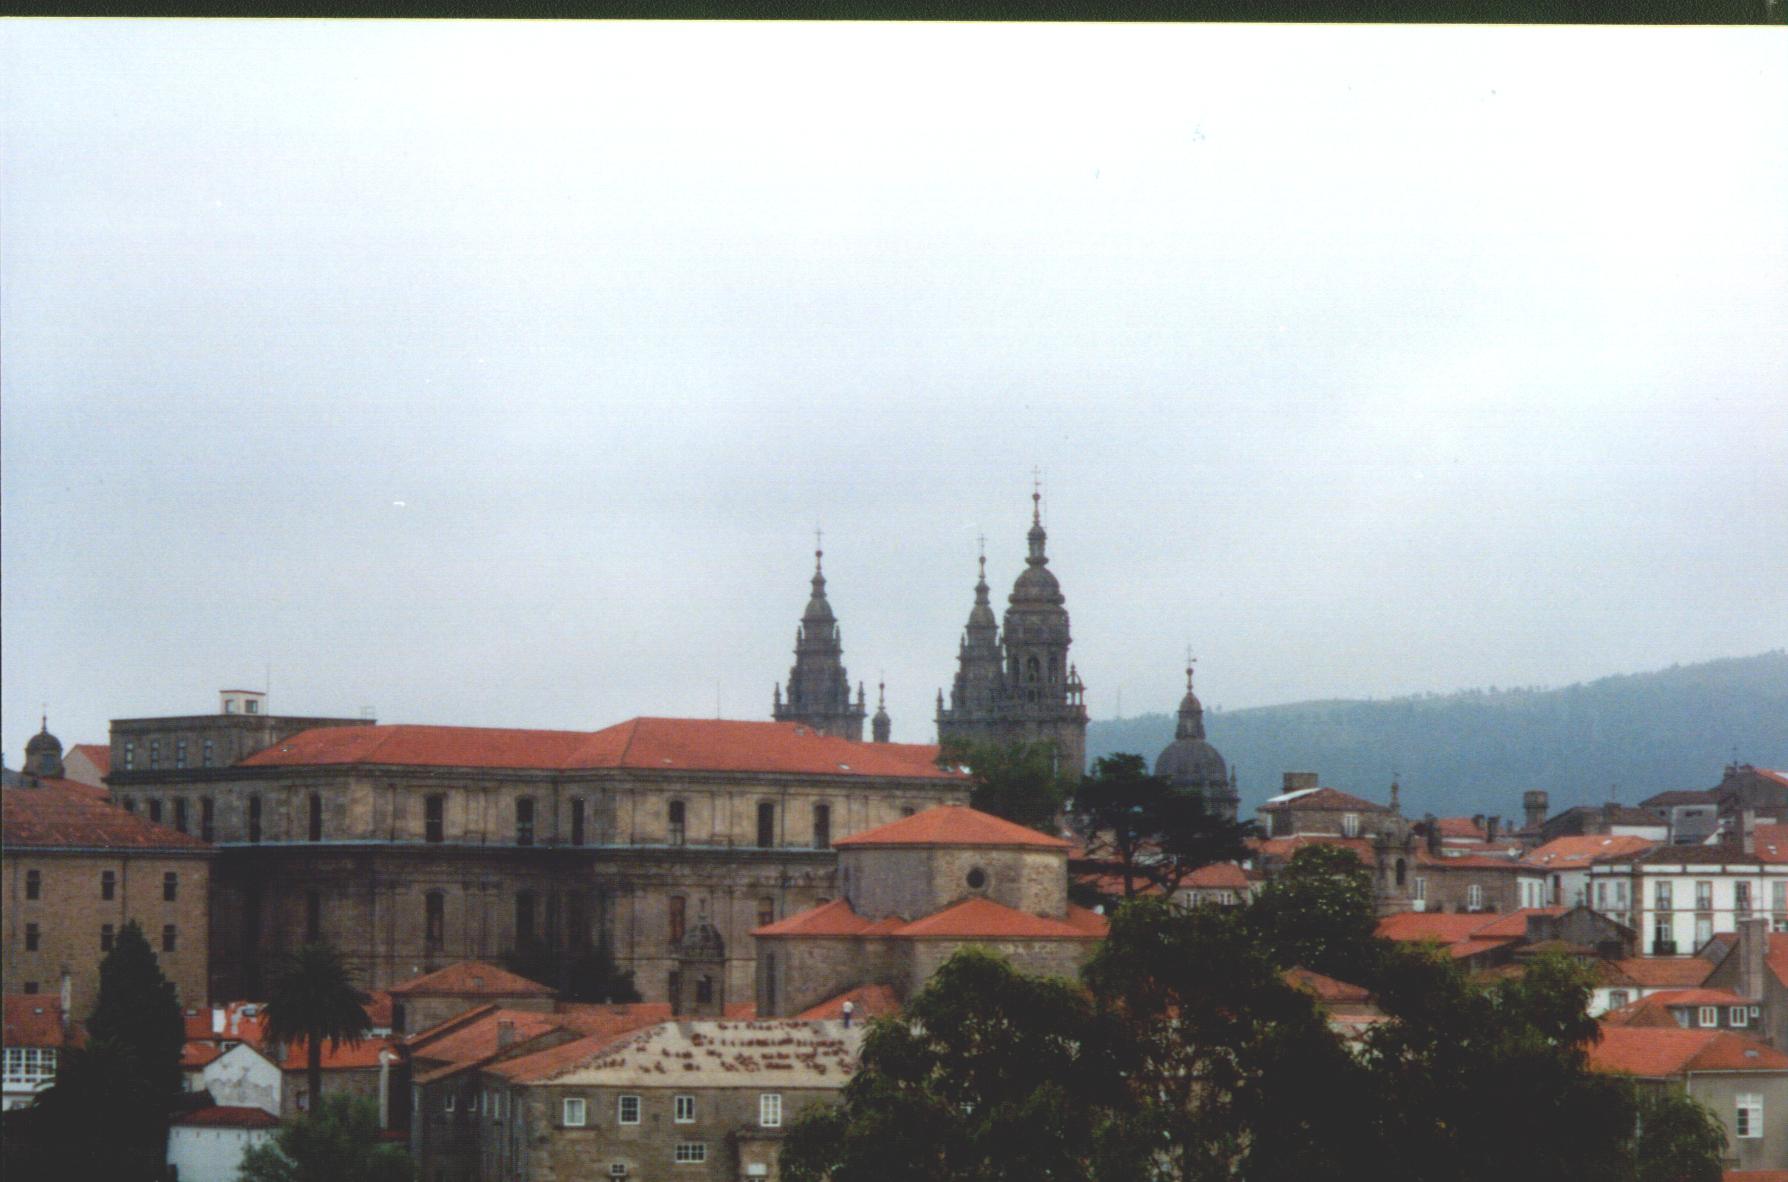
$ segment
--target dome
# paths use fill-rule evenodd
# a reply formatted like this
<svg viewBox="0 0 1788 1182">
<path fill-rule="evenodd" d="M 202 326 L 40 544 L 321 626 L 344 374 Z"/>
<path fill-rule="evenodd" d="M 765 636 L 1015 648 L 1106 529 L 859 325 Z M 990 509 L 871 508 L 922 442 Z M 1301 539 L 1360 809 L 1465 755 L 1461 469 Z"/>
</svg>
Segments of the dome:
<svg viewBox="0 0 1788 1182">
<path fill-rule="evenodd" d="M 1158 756 L 1154 769 L 1155 775 L 1168 777 L 1177 786 L 1203 787 L 1226 784 L 1228 770 L 1221 754 L 1206 740 L 1202 706 L 1192 687 L 1192 668 L 1187 666 L 1187 690 L 1179 708 L 1175 739 Z"/>
<path fill-rule="evenodd" d="M 1058 581 L 1044 565 L 1027 566 L 1016 581 L 1009 602 L 1015 605 L 1022 603 L 1041 603 L 1058 606 L 1066 603 Z"/>
<path fill-rule="evenodd" d="M 25 747 L 25 754 L 28 756 L 45 753 L 61 754 L 63 749 L 61 744 L 57 737 L 47 731 L 47 722 L 45 728 L 28 740 Z"/>
<path fill-rule="evenodd" d="M 825 588 L 826 582 L 820 567 L 822 552 L 816 550 L 816 569 L 811 581 L 812 589 L 810 600 L 803 614 L 803 623 L 833 623 L 835 618 L 826 595 Z"/>
</svg>

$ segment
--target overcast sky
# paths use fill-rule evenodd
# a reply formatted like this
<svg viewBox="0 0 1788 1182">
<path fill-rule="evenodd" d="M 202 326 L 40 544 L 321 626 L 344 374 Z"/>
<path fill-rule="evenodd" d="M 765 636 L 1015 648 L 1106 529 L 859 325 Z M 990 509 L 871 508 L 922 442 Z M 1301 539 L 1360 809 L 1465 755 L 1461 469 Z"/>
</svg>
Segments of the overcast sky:
<svg viewBox="0 0 1788 1182">
<path fill-rule="evenodd" d="M 950 680 L 983 532 L 997 607 L 1021 568 L 1034 467 L 1043 470 L 1049 539 L 1094 717 L 1172 709 L 1190 643 L 1207 707 L 1574 681 L 1788 644 L 1788 59 L 1779 30 L 541 24 L 0 22 L 0 429 L 3 433 L 3 754 L 16 768 L 42 702 L 63 742 L 106 741 L 108 718 L 215 711 L 218 688 L 271 684 L 273 710 L 443 724 L 592 728 L 644 714 L 766 718 L 806 597 L 817 523 L 852 679 L 885 680 L 897 740 L 931 741 L 934 694 Z"/>
</svg>

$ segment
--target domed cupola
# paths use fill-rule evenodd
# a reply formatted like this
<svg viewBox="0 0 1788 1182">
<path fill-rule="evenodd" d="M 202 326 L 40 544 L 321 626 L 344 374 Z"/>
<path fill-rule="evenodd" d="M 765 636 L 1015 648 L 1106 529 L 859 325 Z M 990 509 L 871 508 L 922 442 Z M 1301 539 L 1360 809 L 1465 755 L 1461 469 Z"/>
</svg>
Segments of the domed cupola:
<svg viewBox="0 0 1788 1182">
<path fill-rule="evenodd" d="M 1018 576 L 1008 602 L 1014 608 L 1033 608 L 1040 605 L 1060 608 L 1066 601 L 1058 582 L 1048 567 L 1046 548 L 1047 535 L 1040 519 L 1040 492 L 1033 492 L 1033 524 L 1027 534 L 1028 550 L 1025 570 Z"/>
<path fill-rule="evenodd" d="M 47 731 L 47 713 L 43 718 L 40 731 L 26 742 L 22 773 L 38 777 L 59 779 L 65 777 L 65 769 L 62 758 L 63 748 L 58 738 Z"/>
<path fill-rule="evenodd" d="M 826 595 L 826 582 L 822 567 L 823 551 L 816 548 L 815 555 L 816 562 L 814 574 L 811 579 L 811 595 L 802 617 L 802 624 L 810 630 L 817 625 L 823 627 L 835 625 L 835 617 Z M 822 635 L 813 639 L 823 639 Z"/>
<path fill-rule="evenodd" d="M 1237 801 L 1229 780 L 1226 764 L 1218 750 L 1207 741 L 1202 706 L 1193 689 L 1193 667 L 1189 661 L 1187 668 L 1187 691 L 1180 704 L 1174 741 L 1162 750 L 1155 763 L 1154 774 L 1167 778 L 1174 788 L 1184 791 L 1196 791 L 1204 797 L 1208 810 L 1235 819 Z"/>
</svg>

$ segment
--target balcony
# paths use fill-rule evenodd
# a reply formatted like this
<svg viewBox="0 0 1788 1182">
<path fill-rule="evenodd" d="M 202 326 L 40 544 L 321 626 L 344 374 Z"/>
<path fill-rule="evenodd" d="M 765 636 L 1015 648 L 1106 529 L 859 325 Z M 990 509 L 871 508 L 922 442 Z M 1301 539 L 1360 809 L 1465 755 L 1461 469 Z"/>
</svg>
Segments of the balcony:
<svg viewBox="0 0 1788 1182">
<path fill-rule="evenodd" d="M 1652 946 L 1652 955 L 1659 956 L 1672 956 L 1677 955 L 1678 944 L 1673 940 L 1655 939 Z"/>
</svg>

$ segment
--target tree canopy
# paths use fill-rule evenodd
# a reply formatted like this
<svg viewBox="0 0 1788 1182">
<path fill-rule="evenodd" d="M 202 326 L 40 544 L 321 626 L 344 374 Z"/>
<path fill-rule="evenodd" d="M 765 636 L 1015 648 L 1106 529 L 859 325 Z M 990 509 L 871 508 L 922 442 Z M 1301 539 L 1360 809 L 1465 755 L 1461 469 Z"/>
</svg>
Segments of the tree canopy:
<svg viewBox="0 0 1788 1182">
<path fill-rule="evenodd" d="M 1284 968 L 1301 967 L 1347 981 L 1366 984 L 1373 978 L 1384 943 L 1376 938 L 1377 915 L 1371 871 L 1348 849 L 1325 845 L 1310 845 L 1298 850 L 1284 868 L 1267 881 L 1245 913 L 1250 931 L 1268 955 Z"/>
<path fill-rule="evenodd" d="M 348 968 L 337 951 L 324 944 L 304 945 L 287 959 L 271 983 L 266 1006 L 265 1039 L 282 1044 L 304 1039 L 307 1053 L 307 1096 L 314 1112 L 321 1095 L 321 1062 L 323 1041 L 328 1040 L 332 1049 L 343 1044 L 357 1044 L 371 1027 L 364 1007 L 370 998 L 354 986 Z"/>
<path fill-rule="evenodd" d="M 971 807 L 1056 836 L 1060 813 L 1077 779 L 1079 768 L 1065 772 L 1058 768 L 1059 758 L 1055 745 L 1047 741 L 1007 745 L 972 743 L 954 740 L 941 744 L 938 762 L 943 767 L 968 767 L 973 779 L 970 802 Z"/>
<path fill-rule="evenodd" d="M 1093 773 L 1080 779 L 1070 810 L 1076 826 L 1085 837 L 1087 858 L 1116 866 L 1123 885 L 1122 898 L 1132 898 L 1151 886 L 1170 896 L 1194 870 L 1214 862 L 1240 859 L 1248 855 L 1244 840 L 1254 830 L 1251 824 L 1234 822 L 1208 811 L 1200 794 L 1175 789 L 1166 777 L 1152 775 L 1141 755 L 1119 753 L 1096 760 Z"/>
<path fill-rule="evenodd" d="M 377 1106 L 363 1098 L 333 1094 L 316 1111 L 286 1123 L 272 1142 L 253 1146 L 245 1153 L 239 1174 L 240 1182 L 412 1182 L 416 1174 L 414 1161 L 404 1147 L 380 1141 Z"/>
</svg>

